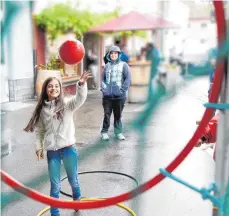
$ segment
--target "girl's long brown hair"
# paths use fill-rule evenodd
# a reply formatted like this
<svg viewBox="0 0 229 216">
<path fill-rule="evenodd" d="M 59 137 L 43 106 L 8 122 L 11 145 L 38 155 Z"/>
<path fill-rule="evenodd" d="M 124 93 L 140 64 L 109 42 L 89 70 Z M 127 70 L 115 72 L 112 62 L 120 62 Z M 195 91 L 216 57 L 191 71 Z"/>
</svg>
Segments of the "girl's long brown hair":
<svg viewBox="0 0 229 216">
<path fill-rule="evenodd" d="M 38 123 L 40 116 L 42 108 L 42 107 L 46 105 L 44 101 L 48 101 L 48 96 L 46 90 L 48 84 L 53 80 L 57 80 L 60 86 L 60 94 L 55 100 L 55 106 L 56 106 L 54 111 L 56 114 L 58 119 L 62 119 L 63 117 L 64 108 L 64 104 L 62 88 L 60 81 L 57 78 L 53 77 L 48 77 L 44 82 L 42 86 L 42 90 L 36 107 L 28 124 L 24 129 L 24 131 L 29 132 L 33 132 L 37 123 Z"/>
</svg>

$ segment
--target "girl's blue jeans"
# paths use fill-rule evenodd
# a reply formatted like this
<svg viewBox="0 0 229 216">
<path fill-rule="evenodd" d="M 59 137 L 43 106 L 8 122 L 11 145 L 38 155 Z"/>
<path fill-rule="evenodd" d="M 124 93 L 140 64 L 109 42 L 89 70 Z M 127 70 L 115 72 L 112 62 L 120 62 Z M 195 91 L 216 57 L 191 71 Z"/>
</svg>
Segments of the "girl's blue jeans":
<svg viewBox="0 0 229 216">
<path fill-rule="evenodd" d="M 68 180 L 71 186 L 72 190 L 73 200 L 77 200 L 81 198 L 80 185 L 79 187 L 78 176 L 78 155 L 76 150 L 75 147 L 71 146 L 70 147 L 66 147 L 55 151 L 47 151 L 48 170 L 51 184 L 50 196 L 55 198 L 59 198 L 59 194 L 61 189 L 61 177 L 60 173 L 61 167 L 61 159 L 63 162 L 63 164 L 67 174 Z M 60 215 L 59 210 L 58 208 L 51 207 L 50 212 L 52 216 L 58 216 Z"/>
</svg>

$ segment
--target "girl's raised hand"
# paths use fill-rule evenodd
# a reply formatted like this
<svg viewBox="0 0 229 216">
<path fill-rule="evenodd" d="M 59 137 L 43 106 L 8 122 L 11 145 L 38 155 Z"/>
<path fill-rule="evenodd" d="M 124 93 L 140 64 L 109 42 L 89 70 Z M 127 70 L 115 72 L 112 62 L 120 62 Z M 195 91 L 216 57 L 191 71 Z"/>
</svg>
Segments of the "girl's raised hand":
<svg viewBox="0 0 229 216">
<path fill-rule="evenodd" d="M 87 80 L 87 79 L 92 77 L 91 73 L 87 71 L 84 71 L 82 75 L 81 76 L 79 81 L 80 85 L 84 85 L 84 84 Z"/>
</svg>

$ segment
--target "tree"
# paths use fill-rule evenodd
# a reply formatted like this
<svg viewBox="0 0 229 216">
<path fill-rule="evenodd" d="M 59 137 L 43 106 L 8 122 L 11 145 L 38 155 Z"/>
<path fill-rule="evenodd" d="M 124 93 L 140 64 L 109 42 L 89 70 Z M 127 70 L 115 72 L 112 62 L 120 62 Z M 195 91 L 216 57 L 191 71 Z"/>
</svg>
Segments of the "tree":
<svg viewBox="0 0 229 216">
<path fill-rule="evenodd" d="M 105 22 L 110 19 L 118 17 L 119 13 L 117 9 L 112 12 L 102 13 L 103 14 L 93 13 L 93 14 L 87 10 L 81 11 L 73 8 L 67 4 L 56 4 L 52 6 L 47 8 L 43 9 L 39 15 L 35 15 L 35 20 L 37 25 L 42 28 L 46 31 L 51 41 L 55 40 L 58 36 L 66 33 L 70 31 L 74 33 L 78 39 L 82 38 L 84 33 L 94 26 L 101 24 Z"/>
</svg>

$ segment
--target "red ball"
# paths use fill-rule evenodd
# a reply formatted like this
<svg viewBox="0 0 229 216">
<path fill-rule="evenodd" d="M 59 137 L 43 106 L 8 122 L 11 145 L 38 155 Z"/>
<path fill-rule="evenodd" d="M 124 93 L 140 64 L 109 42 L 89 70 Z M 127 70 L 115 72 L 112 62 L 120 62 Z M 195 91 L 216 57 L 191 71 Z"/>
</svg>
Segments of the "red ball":
<svg viewBox="0 0 229 216">
<path fill-rule="evenodd" d="M 70 65 L 79 63 L 83 58 L 85 54 L 85 50 L 83 45 L 80 41 L 76 40 L 67 40 L 60 46 L 59 53 L 60 58 L 67 64 L 71 64 Z"/>
</svg>

